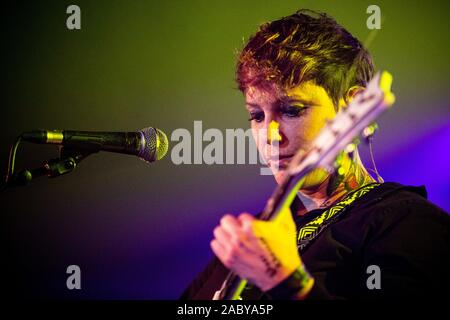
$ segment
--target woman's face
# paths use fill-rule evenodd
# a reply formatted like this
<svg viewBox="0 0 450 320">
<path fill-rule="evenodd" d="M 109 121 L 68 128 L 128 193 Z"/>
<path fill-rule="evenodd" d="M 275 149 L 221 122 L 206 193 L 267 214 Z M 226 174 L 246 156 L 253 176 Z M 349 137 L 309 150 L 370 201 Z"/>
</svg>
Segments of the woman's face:
<svg viewBox="0 0 450 320">
<path fill-rule="evenodd" d="M 274 85 L 262 88 L 258 87 L 250 87 L 245 91 L 246 107 L 250 115 L 252 132 L 259 151 L 274 174 L 276 181 L 280 184 L 291 157 L 300 149 L 307 150 L 326 122 L 334 117 L 336 113 L 332 100 L 326 92 L 324 88 L 309 81 L 288 90 L 280 89 Z M 304 185 L 304 189 L 312 188 L 324 181 L 328 175 L 324 169 L 318 169 L 309 174 Z M 277 135 L 270 134 L 269 129 L 278 127 L 278 148 L 274 147 L 274 143 L 277 139 Z"/>
</svg>

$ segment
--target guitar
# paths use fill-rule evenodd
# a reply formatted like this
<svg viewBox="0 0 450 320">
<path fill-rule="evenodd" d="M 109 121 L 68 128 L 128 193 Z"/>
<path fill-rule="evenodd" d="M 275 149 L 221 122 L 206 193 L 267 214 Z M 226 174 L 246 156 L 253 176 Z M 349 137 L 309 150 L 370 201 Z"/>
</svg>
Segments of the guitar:
<svg viewBox="0 0 450 320">
<path fill-rule="evenodd" d="M 286 170 L 286 174 L 282 183 L 278 185 L 267 202 L 264 209 L 259 218 L 266 221 L 275 219 L 282 210 L 288 209 L 302 185 L 306 175 L 317 167 L 322 167 L 331 172 L 337 168 L 336 158 L 343 152 L 352 152 L 355 147 L 354 141 L 361 133 L 366 138 L 373 134 L 373 122 L 387 109 L 394 104 L 395 97 L 391 91 L 392 75 L 385 70 L 376 74 L 368 84 L 365 90 L 355 96 L 348 106 L 337 113 L 334 119 L 328 122 L 315 139 L 310 149 L 306 151 L 300 149 L 291 160 Z M 238 299 L 247 282 L 236 274 L 230 271 L 219 290 L 214 295 L 213 300 L 234 300 Z"/>
</svg>

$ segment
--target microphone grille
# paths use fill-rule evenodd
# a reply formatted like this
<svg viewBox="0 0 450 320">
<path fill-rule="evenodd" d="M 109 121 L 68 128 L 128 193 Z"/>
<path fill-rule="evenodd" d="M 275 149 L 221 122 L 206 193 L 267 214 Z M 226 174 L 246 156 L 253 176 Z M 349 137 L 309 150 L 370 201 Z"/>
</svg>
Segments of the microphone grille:
<svg viewBox="0 0 450 320">
<path fill-rule="evenodd" d="M 153 127 L 143 128 L 140 132 L 143 134 L 144 144 L 144 148 L 140 151 L 138 156 L 145 161 L 149 162 L 153 162 L 159 160 L 165 156 L 168 150 L 168 140 L 166 134 L 162 131 Z"/>
</svg>

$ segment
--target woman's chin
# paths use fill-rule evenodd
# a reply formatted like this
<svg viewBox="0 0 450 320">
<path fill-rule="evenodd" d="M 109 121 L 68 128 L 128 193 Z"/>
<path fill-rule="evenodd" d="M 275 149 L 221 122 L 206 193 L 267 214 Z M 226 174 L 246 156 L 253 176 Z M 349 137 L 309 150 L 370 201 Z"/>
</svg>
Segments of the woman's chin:
<svg viewBox="0 0 450 320">
<path fill-rule="evenodd" d="M 275 171 L 276 170 L 272 170 L 274 176 L 277 183 L 277 184 L 281 185 L 282 182 L 285 178 L 287 172 L 286 171 L 284 168 L 279 168 Z"/>
<path fill-rule="evenodd" d="M 324 169 L 320 168 L 316 168 L 306 176 L 302 188 L 306 191 L 314 190 L 322 185 L 329 176 L 328 172 Z M 278 185 L 281 185 L 284 180 L 287 173 L 286 167 L 282 166 L 283 167 L 276 168 L 270 167 Z"/>
</svg>

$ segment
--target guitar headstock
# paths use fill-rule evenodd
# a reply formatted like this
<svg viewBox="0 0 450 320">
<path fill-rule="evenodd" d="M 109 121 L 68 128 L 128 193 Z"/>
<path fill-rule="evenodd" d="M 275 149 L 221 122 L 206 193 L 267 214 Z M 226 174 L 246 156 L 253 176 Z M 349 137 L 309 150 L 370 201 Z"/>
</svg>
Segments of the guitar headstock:
<svg viewBox="0 0 450 320">
<path fill-rule="evenodd" d="M 297 153 L 293 158 L 287 170 L 290 176 L 294 176 L 300 173 L 304 173 L 313 168 L 318 167 L 332 168 L 338 154 L 357 137 L 362 133 L 364 129 L 372 124 L 378 117 L 382 113 L 394 103 L 395 97 L 391 91 L 392 75 L 386 71 L 378 72 L 368 84 L 365 90 L 357 94 L 350 103 L 339 112 L 336 115 L 321 131 L 313 142 L 311 149 L 306 152 L 302 150 Z"/>
</svg>

